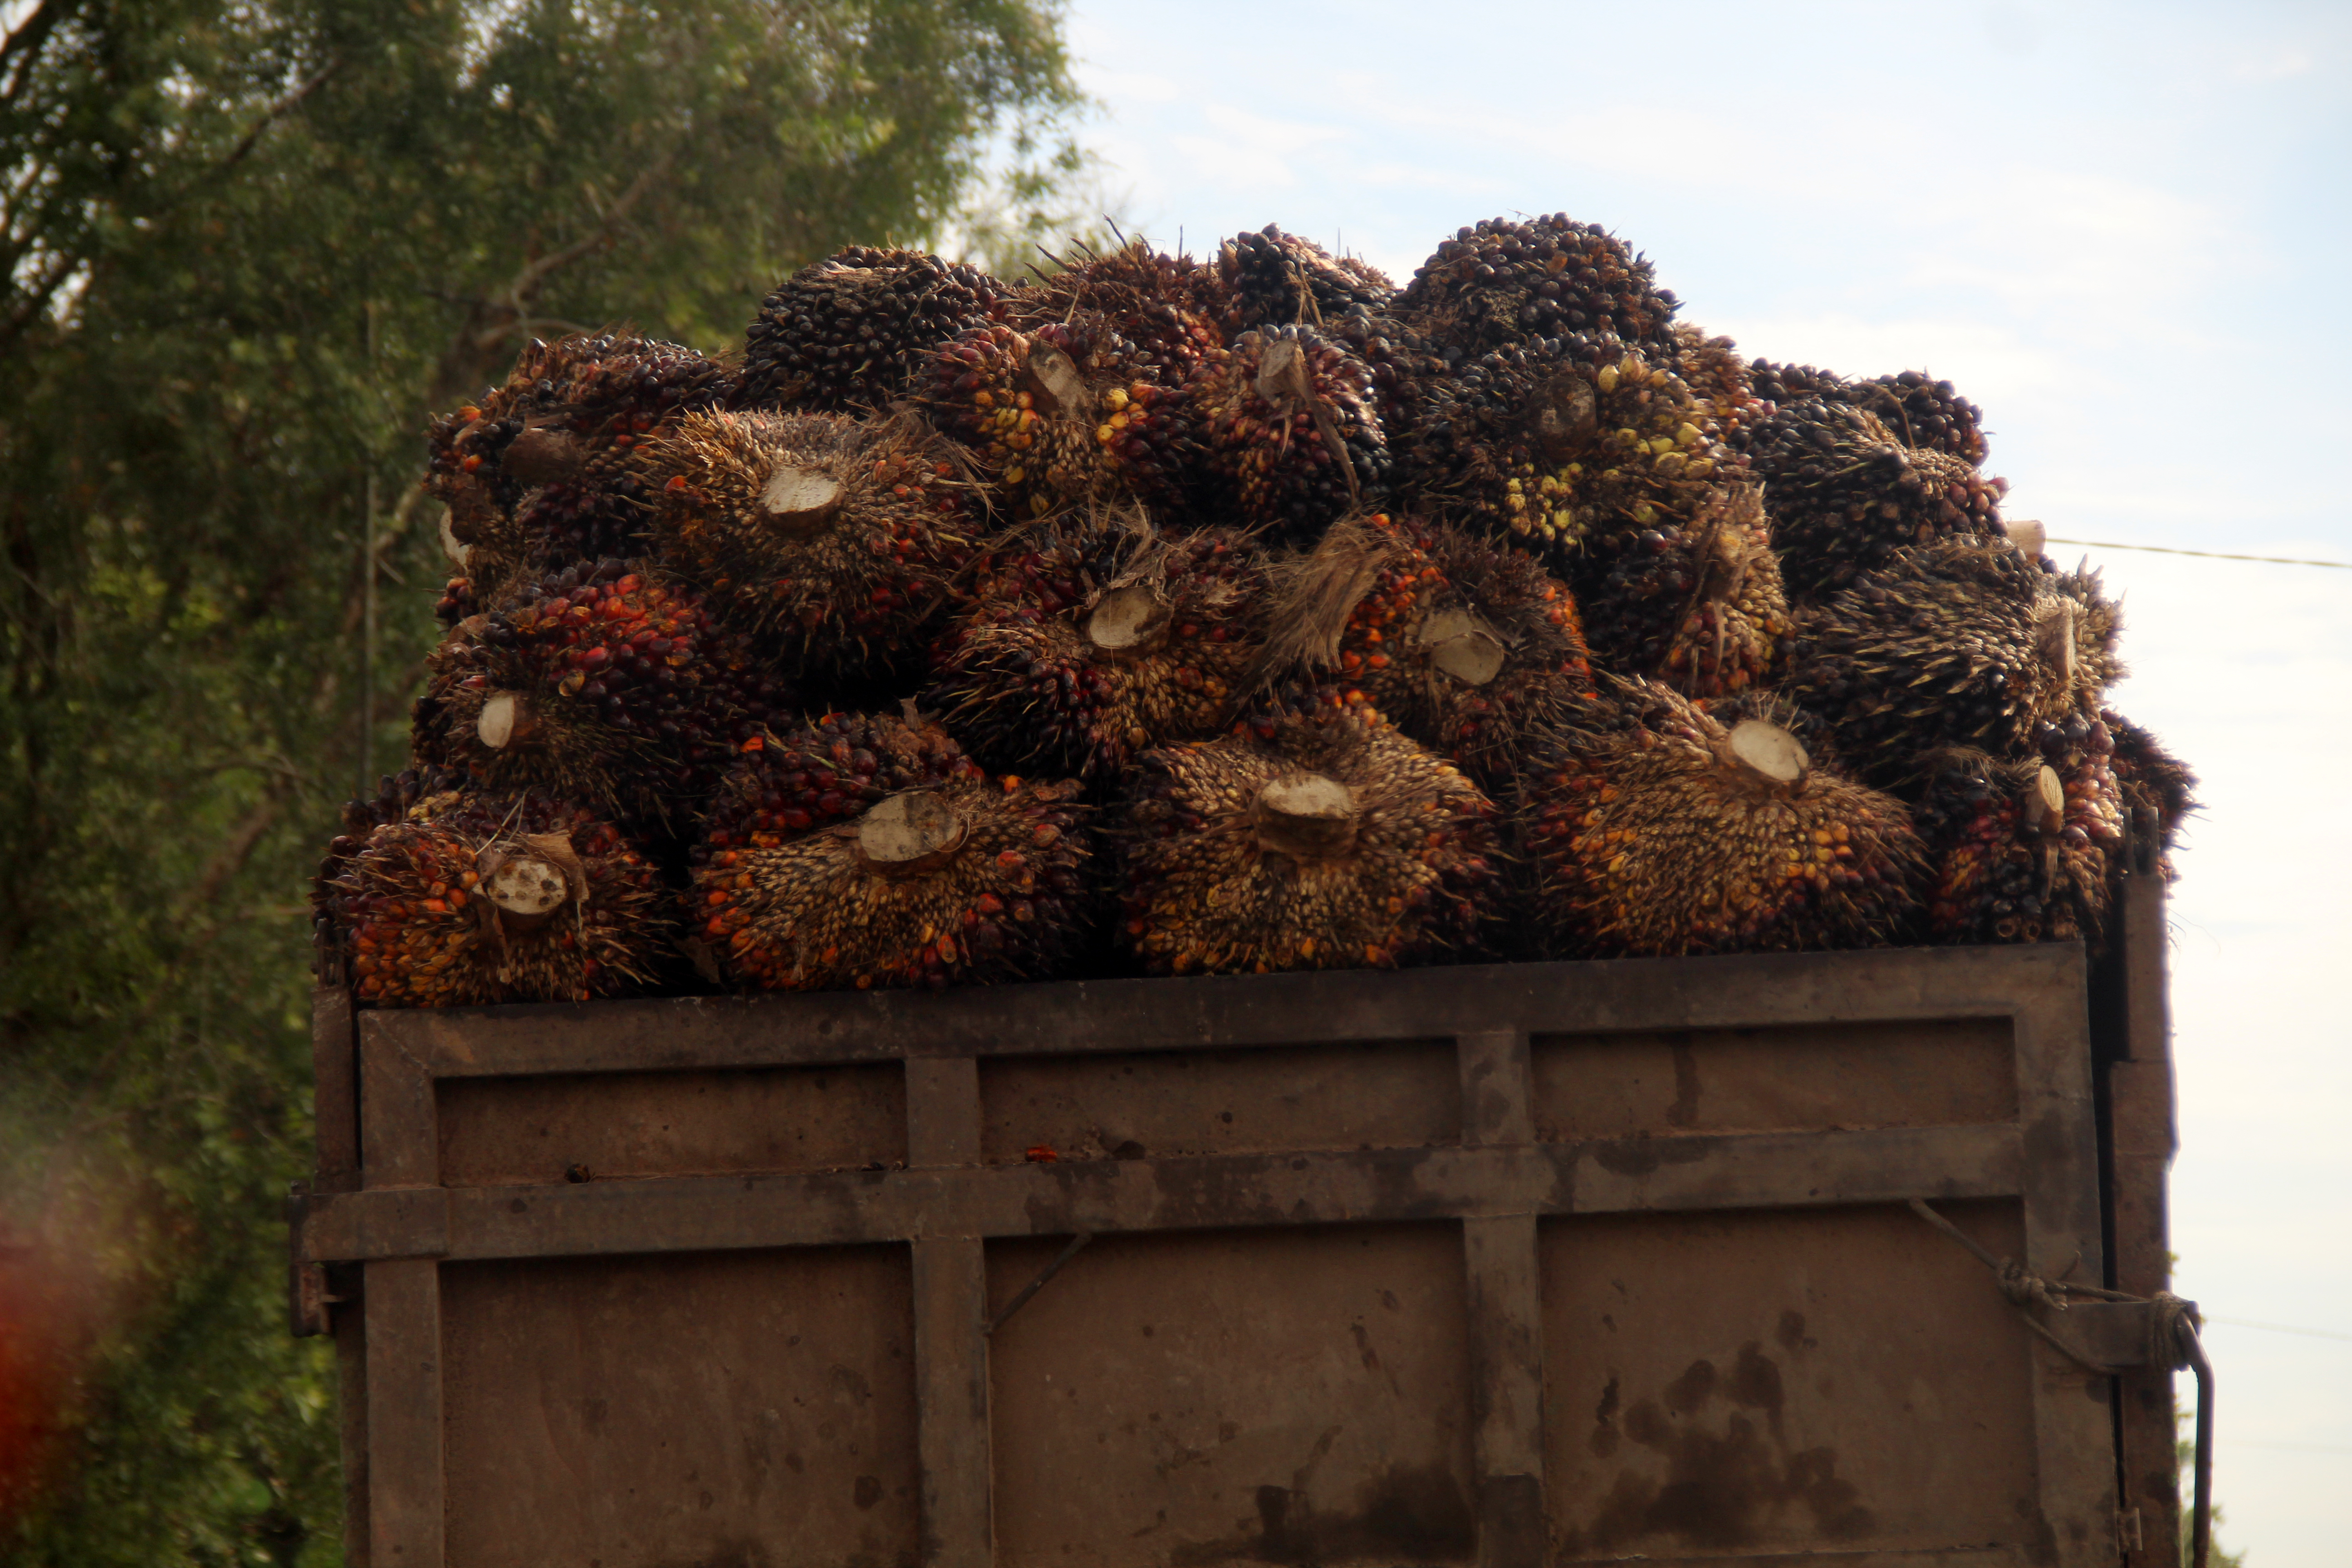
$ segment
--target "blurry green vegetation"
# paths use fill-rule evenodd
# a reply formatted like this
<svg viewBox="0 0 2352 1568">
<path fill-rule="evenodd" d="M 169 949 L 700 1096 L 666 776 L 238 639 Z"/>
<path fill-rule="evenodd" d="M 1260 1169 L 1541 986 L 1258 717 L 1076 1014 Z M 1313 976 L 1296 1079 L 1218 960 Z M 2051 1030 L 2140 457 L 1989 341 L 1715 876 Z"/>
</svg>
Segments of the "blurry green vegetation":
<svg viewBox="0 0 2352 1568">
<path fill-rule="evenodd" d="M 415 500 L 423 418 L 499 375 L 524 340 L 620 321 L 713 351 L 735 339 L 758 297 L 787 272 L 846 243 L 938 239 L 997 258 L 1061 229 L 1054 200 L 1085 173 L 1066 132 L 1077 107 L 1054 0 L 714 0 L 674 9 L 600 0 L 19 0 L 0 9 L 0 1237 L 40 1234 L 44 1214 L 103 1215 L 62 1237 L 116 1303 L 57 1440 L 67 1479 L 42 1512 L 0 1531 L 0 1559 L 28 1563 L 324 1563 L 340 1558 L 333 1405 L 326 1347 L 283 1330 L 281 1196 L 310 1165 L 306 878 L 356 781 L 403 764 L 407 695 L 441 574 L 428 520 Z M 382 593 L 367 733 L 361 733 L 362 553 L 373 513 Z"/>
</svg>

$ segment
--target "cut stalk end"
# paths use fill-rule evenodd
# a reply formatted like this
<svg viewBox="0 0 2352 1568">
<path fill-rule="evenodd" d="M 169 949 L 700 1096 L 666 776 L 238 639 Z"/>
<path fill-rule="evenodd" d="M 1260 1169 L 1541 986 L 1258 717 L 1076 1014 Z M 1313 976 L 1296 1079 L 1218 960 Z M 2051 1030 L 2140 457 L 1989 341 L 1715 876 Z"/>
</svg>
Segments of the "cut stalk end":
<svg viewBox="0 0 2352 1568">
<path fill-rule="evenodd" d="M 961 816 L 950 803 L 934 793 L 910 791 L 889 796 L 867 811 L 856 825 L 856 838 L 859 852 L 869 868 L 887 877 L 914 876 L 946 864 L 961 849 L 968 829 Z"/>
<path fill-rule="evenodd" d="M 1326 857 L 1345 853 L 1354 843 L 1359 814 L 1353 791 L 1326 775 L 1310 773 L 1270 782 L 1259 793 L 1254 810 L 1260 848 L 1297 857 Z"/>
<path fill-rule="evenodd" d="M 822 472 L 781 464 L 772 469 L 761 494 L 761 503 L 774 525 L 790 531 L 810 531 L 821 526 L 838 510 L 844 490 L 838 480 Z"/>
<path fill-rule="evenodd" d="M 1089 641 L 1105 651 L 1137 651 L 1156 645 L 1171 622 L 1171 608 L 1165 597 L 1150 584 L 1138 583 L 1114 588 L 1101 597 L 1086 620 L 1085 632 Z"/>
<path fill-rule="evenodd" d="M 2037 520 L 2015 520 L 2004 521 L 2001 526 L 2005 536 L 2021 552 L 2030 556 L 2038 556 L 2044 553 L 2048 537 L 2046 524 Z"/>
<path fill-rule="evenodd" d="M 508 447 L 500 461 L 507 473 L 527 485 L 539 486 L 566 482 L 578 477 L 584 465 L 586 454 L 583 444 L 571 432 L 534 426 L 520 432 Z"/>
<path fill-rule="evenodd" d="M 1811 768 L 1810 757 L 1802 744 L 1788 731 L 1767 721 L 1750 719 L 1736 723 L 1724 743 L 1723 757 L 1731 766 L 1766 786 L 1780 790 L 1792 789 L 1801 784 Z"/>
<path fill-rule="evenodd" d="M 1430 663 L 1442 673 L 1465 685 L 1483 687 L 1501 673 L 1507 658 L 1507 648 L 1495 630 L 1473 611 L 1453 607 L 1427 616 L 1416 630 L 1415 640 L 1430 650 Z"/>
<path fill-rule="evenodd" d="M 1276 338 L 1263 354 L 1255 384 L 1256 395 L 1271 402 L 1288 400 L 1300 403 L 1310 401 L 1314 392 L 1306 354 L 1295 340 Z"/>
<path fill-rule="evenodd" d="M 477 720 L 477 734 L 482 744 L 495 751 L 530 743 L 540 727 L 536 714 L 526 699 L 517 692 L 499 692 L 490 697 L 484 704 Z"/>
</svg>

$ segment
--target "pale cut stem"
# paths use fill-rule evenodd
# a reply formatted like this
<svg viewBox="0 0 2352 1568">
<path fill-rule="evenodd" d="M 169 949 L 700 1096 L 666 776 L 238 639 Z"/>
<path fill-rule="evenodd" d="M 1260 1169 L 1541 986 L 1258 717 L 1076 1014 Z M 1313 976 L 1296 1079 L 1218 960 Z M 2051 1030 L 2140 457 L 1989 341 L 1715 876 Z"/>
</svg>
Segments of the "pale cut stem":
<svg viewBox="0 0 2352 1568">
<path fill-rule="evenodd" d="M 2042 608 L 2037 616 L 2037 650 L 2044 665 L 2069 689 L 2074 685 L 2077 671 L 2076 622 L 2081 607 L 2074 600 L 2062 596 Z"/>
<path fill-rule="evenodd" d="M 441 547 L 447 560 L 460 572 L 467 570 L 472 547 L 458 539 L 454 531 L 452 510 L 445 504 L 439 511 L 436 531 Z"/>
<path fill-rule="evenodd" d="M 1342 854 L 1353 845 L 1360 816 L 1353 792 L 1341 783 L 1321 774 L 1309 773 L 1272 781 L 1259 792 L 1254 809 L 1258 842 L 1263 849 L 1301 858 Z"/>
<path fill-rule="evenodd" d="M 772 470 L 761 494 L 761 503 L 775 525 L 791 531 L 809 531 L 822 525 L 839 507 L 845 489 L 838 480 L 820 471 L 780 464 Z"/>
<path fill-rule="evenodd" d="M 910 876 L 945 865 L 961 847 L 969 829 L 952 805 L 935 793 L 910 791 L 889 796 L 867 811 L 856 825 L 856 847 L 868 868 L 884 876 Z"/>
<path fill-rule="evenodd" d="M 547 860 L 526 856 L 510 856 L 499 862 L 485 880 L 485 889 L 501 921 L 509 931 L 523 931 L 540 926 L 572 900 L 572 886 L 563 868 Z"/>
<path fill-rule="evenodd" d="M 2005 535 L 2020 551 L 2030 556 L 2038 556 L 2044 553 L 2048 537 L 2046 524 L 2038 520 L 2011 520 L 2001 524 Z"/>
<path fill-rule="evenodd" d="M 1072 359 L 1056 346 L 1040 343 L 1033 345 L 1020 380 L 1043 415 L 1076 420 L 1085 417 L 1087 401 L 1084 381 Z"/>
<path fill-rule="evenodd" d="M 1301 403 L 1310 401 L 1314 393 L 1306 354 L 1296 341 L 1285 337 L 1273 340 L 1262 356 L 1255 384 L 1256 395 L 1271 402 L 1286 399 Z"/>
<path fill-rule="evenodd" d="M 1483 686 L 1492 681 L 1504 668 L 1508 651 L 1501 638 L 1485 620 L 1465 608 L 1450 608 L 1430 615 L 1416 629 L 1415 639 L 1429 649 L 1432 666 L 1464 685 Z"/>
<path fill-rule="evenodd" d="M 1138 583 L 1115 588 L 1105 595 L 1087 616 L 1085 628 L 1087 637 L 1096 647 L 1109 651 L 1133 650 L 1156 641 L 1171 621 L 1171 607 L 1163 595 L 1150 584 Z"/>
<path fill-rule="evenodd" d="M 484 745 L 495 751 L 530 743 L 540 727 L 537 716 L 525 696 L 512 692 L 501 692 L 492 695 L 484 704 L 477 721 L 477 736 Z"/>
<path fill-rule="evenodd" d="M 1791 789 L 1802 784 L 1811 768 L 1811 760 L 1803 745 L 1788 730 L 1763 721 L 1749 719 L 1734 725 L 1724 745 L 1724 755 L 1728 763 L 1758 782 L 1776 789 Z"/>
<path fill-rule="evenodd" d="M 2063 784 L 2057 773 L 2050 765 L 2041 765 L 2026 795 L 2025 813 L 2029 826 L 2045 837 L 2056 834 L 2063 828 L 2065 797 Z"/>
</svg>

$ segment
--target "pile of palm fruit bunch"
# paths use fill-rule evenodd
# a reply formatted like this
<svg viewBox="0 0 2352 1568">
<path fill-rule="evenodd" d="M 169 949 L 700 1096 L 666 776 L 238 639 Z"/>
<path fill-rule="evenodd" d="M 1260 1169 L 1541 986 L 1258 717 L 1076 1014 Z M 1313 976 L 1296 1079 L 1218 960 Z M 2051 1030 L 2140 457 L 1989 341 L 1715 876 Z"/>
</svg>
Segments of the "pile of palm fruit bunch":
<svg viewBox="0 0 2352 1568">
<path fill-rule="evenodd" d="M 911 250 L 856 247 L 801 270 L 762 300 L 740 347 L 713 355 L 622 331 L 529 345 L 505 382 L 430 424 L 425 479 L 451 566 L 404 772 L 347 807 L 315 887 L 318 940 L 363 1005 L 466 1005 L 674 992 L 947 985 L 1021 979 L 2036 941 L 2102 942 L 2128 841 L 2172 842 L 2195 781 L 2147 731 L 2111 710 L 2119 617 L 2096 574 L 2052 561 L 2036 525 L 2005 521 L 1979 408 L 1923 372 L 1864 378 L 1754 359 L 1690 324 L 1647 260 L 1602 227 L 1555 215 L 1461 228 L 1404 283 L 1271 226 L 1198 260 L 1133 242 L 1073 251 L 1013 281 Z"/>
</svg>

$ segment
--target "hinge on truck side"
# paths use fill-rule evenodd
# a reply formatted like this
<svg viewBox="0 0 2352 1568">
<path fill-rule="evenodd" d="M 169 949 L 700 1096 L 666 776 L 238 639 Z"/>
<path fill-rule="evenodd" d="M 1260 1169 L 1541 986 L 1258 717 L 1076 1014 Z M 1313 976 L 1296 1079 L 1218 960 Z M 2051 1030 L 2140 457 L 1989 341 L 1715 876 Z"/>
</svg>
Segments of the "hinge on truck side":
<svg viewBox="0 0 2352 1568">
<path fill-rule="evenodd" d="M 2136 1506 L 2119 1512 L 2116 1519 L 2118 1548 L 2122 1553 L 2128 1554 L 2145 1550 L 2140 1510 Z"/>
</svg>

